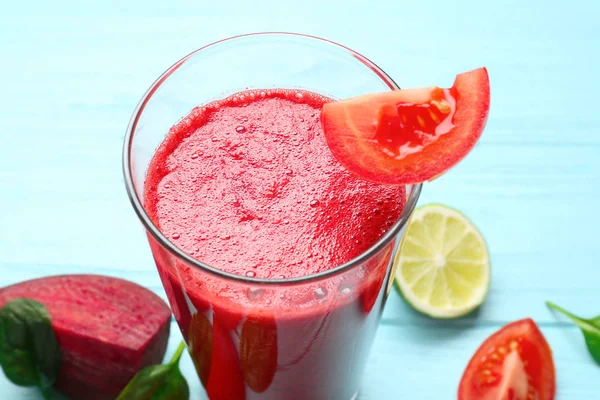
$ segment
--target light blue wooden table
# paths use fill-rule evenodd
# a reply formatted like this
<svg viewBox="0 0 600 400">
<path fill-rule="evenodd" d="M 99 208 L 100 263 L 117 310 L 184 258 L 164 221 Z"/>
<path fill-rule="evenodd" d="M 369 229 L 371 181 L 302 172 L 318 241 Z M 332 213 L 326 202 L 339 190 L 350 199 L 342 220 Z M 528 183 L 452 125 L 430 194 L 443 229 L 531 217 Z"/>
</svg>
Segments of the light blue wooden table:
<svg viewBox="0 0 600 400">
<path fill-rule="evenodd" d="M 558 399 L 600 399 L 600 369 L 588 355 L 579 330 L 547 310 L 543 301 L 552 300 L 587 317 L 600 313 L 600 249 L 599 244 L 600 152 L 599 7 L 593 0 L 425 1 L 255 1 L 251 2 L 165 1 L 155 4 L 149 0 L 112 1 L 9 1 L 0 7 L 0 286 L 49 274 L 94 272 L 134 280 L 164 296 L 142 228 L 125 195 L 121 169 L 121 151 L 125 128 L 137 101 L 158 75 L 180 57 L 204 44 L 240 33 L 269 30 L 295 31 L 329 38 L 363 53 L 384 68 L 401 86 L 450 85 L 456 73 L 483 65 L 488 66 L 493 94 L 488 126 L 479 144 L 463 162 L 443 178 L 425 186 L 420 203 L 441 202 L 464 210 L 482 230 L 492 251 L 493 273 L 489 298 L 480 311 L 461 320 L 438 322 L 412 312 L 394 292 L 389 299 L 369 362 L 361 396 L 363 400 L 412 399 L 453 399 L 466 362 L 484 339 L 507 322 L 530 316 L 540 325 L 553 350 L 558 375 Z M 14 387 L 2 376 L 0 380 L 0 399 L 35 399 L 36 393 Z M 205 399 L 188 357 L 182 362 L 195 399 Z M 173 324 L 169 355 L 181 338 Z"/>
</svg>

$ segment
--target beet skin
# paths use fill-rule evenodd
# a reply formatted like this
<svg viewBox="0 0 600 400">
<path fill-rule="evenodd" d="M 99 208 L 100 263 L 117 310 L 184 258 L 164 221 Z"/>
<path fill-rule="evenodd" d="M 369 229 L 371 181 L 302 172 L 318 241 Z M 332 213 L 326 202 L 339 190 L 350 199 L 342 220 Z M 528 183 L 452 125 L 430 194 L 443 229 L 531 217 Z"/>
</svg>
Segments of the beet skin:
<svg viewBox="0 0 600 400">
<path fill-rule="evenodd" d="M 61 369 L 55 385 L 56 389 L 74 400 L 113 400 L 141 368 L 162 362 L 169 335 L 171 313 L 166 303 L 154 293 L 134 283 L 120 279 L 97 275 L 62 275 L 31 280 L 0 289 L 0 307 L 10 300 L 21 297 L 33 299 L 45 305 L 49 312 L 62 356 Z"/>
</svg>

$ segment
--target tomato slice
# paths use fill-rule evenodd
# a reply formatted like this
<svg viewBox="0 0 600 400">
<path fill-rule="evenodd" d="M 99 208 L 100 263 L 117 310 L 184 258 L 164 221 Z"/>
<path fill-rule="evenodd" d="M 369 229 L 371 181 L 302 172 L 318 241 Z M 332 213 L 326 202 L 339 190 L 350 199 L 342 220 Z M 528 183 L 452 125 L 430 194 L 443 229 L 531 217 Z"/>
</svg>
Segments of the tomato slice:
<svg viewBox="0 0 600 400">
<path fill-rule="evenodd" d="M 213 322 L 211 360 L 210 371 L 208 375 L 208 381 L 206 387 L 207 395 L 210 400 L 246 400 L 244 377 L 242 373 L 237 349 L 232 339 L 231 332 L 225 328 L 221 316 L 217 313 L 213 313 Z"/>
<path fill-rule="evenodd" d="M 192 359 L 202 384 L 205 388 L 207 387 L 212 360 L 213 336 L 211 323 L 209 321 L 205 316 L 198 312 L 191 318 L 191 321 L 188 332 L 188 343 L 192 357 Z"/>
<path fill-rule="evenodd" d="M 328 145 L 334 156 L 345 168 L 366 180 L 384 184 L 414 184 L 434 179 L 454 166 L 470 152 L 480 137 L 487 121 L 490 99 L 489 77 L 485 67 L 456 75 L 454 85 L 448 89 L 432 87 L 392 91 L 365 95 L 349 99 L 325 103 L 321 113 L 321 122 Z"/>
<path fill-rule="evenodd" d="M 240 337 L 240 360 L 242 372 L 248 387 L 257 393 L 261 393 L 267 390 L 273 381 L 277 370 L 278 352 L 277 329 L 275 318 L 266 316 L 262 318 L 252 317 L 247 318 L 243 325 Z"/>
<path fill-rule="evenodd" d="M 523 319 L 507 325 L 484 341 L 472 358 L 466 368 L 462 377 L 458 391 L 458 400 L 549 400 L 554 399 L 556 386 L 554 365 L 551 350 L 543 335 L 532 319 Z"/>
</svg>

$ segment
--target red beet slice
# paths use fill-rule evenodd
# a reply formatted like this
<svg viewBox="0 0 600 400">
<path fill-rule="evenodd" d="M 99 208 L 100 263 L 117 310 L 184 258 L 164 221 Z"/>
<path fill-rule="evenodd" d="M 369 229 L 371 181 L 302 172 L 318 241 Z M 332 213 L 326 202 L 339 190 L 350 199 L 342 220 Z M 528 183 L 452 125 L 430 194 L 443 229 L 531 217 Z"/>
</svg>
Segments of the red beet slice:
<svg viewBox="0 0 600 400">
<path fill-rule="evenodd" d="M 120 279 L 96 275 L 63 275 L 30 280 L 0 289 L 0 307 L 12 299 L 22 297 L 31 298 L 44 304 L 48 310 L 62 355 L 62 364 L 55 388 L 75 400 L 113 400 L 141 368 L 162 362 L 166 349 L 170 326 L 170 309 L 160 297 L 139 285 Z"/>
</svg>

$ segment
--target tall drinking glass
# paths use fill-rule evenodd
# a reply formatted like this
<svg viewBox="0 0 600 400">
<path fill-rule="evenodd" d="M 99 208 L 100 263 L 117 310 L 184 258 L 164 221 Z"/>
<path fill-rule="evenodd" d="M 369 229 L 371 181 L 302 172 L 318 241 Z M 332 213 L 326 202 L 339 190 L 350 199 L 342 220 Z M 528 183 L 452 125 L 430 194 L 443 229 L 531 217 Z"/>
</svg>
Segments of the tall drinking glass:
<svg viewBox="0 0 600 400">
<path fill-rule="evenodd" d="M 342 265 L 332 265 L 331 269 L 311 275 L 284 279 L 262 279 L 231 274 L 195 258 L 180 249 L 153 224 L 144 207 L 144 188 L 146 172 L 154 153 L 171 127 L 195 107 L 243 90 L 276 88 L 309 90 L 336 99 L 399 88 L 392 79 L 368 59 L 349 49 L 326 40 L 297 34 L 261 33 L 235 37 L 206 46 L 179 60 L 154 83 L 140 101 L 129 124 L 124 147 L 124 171 L 127 190 L 134 208 L 145 228 L 154 259 L 174 315 L 186 341 L 199 376 L 210 400 L 350 400 L 357 396 L 364 368 L 393 278 L 392 265 L 408 220 L 418 199 L 421 185 L 406 187 L 406 205 L 398 220 L 370 249 Z"/>
</svg>

